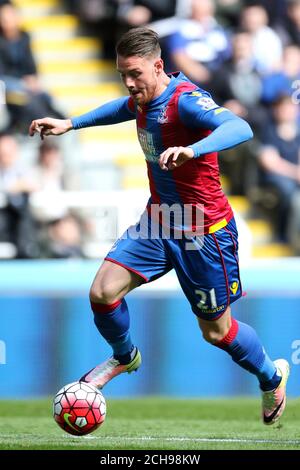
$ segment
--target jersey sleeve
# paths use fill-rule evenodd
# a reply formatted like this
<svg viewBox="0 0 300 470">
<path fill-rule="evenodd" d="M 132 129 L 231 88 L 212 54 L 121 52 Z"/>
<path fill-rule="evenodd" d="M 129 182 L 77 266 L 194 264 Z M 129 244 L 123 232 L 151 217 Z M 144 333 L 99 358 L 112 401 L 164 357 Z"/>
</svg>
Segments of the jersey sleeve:
<svg viewBox="0 0 300 470">
<path fill-rule="evenodd" d="M 190 92 L 186 92 L 181 95 L 179 99 L 179 115 L 184 124 L 190 127 L 199 127 L 213 130 L 223 122 L 229 119 L 235 118 L 235 115 L 227 109 L 216 104 L 209 93 L 205 91 L 192 91 Z"/>
<path fill-rule="evenodd" d="M 135 119 L 136 114 L 135 107 L 132 97 L 122 97 L 115 100 L 109 102 L 97 108 L 77 117 L 71 118 L 72 123 L 74 129 L 78 129 L 100 125 L 106 125 L 115 124 L 126 121 L 130 120 Z"/>
<path fill-rule="evenodd" d="M 180 96 L 178 106 L 180 118 L 187 127 L 207 129 L 212 130 L 212 133 L 207 137 L 189 146 L 193 149 L 196 158 L 203 154 L 219 151 L 235 146 L 253 137 L 252 131 L 248 123 L 231 112 L 227 109 L 216 104 L 208 92 L 195 90 L 197 91 L 185 92 Z"/>
</svg>

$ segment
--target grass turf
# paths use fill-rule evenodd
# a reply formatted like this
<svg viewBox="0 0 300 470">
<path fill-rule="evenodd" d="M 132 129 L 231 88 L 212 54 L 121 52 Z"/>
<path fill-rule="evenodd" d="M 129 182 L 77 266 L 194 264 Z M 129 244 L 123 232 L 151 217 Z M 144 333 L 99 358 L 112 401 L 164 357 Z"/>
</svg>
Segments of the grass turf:
<svg viewBox="0 0 300 470">
<path fill-rule="evenodd" d="M 94 433 L 85 437 L 74 437 L 63 432 L 52 419 L 52 400 L 0 401 L 0 449 L 63 449 L 93 449 L 97 450 L 126 449 L 184 450 L 221 449 L 300 449 L 300 431 L 299 426 L 300 400 L 289 400 L 285 414 L 280 423 L 272 426 L 264 426 L 260 420 L 260 401 L 256 399 L 236 399 L 212 400 L 157 398 L 156 397 L 122 400 L 107 399 L 107 415 L 105 423 Z"/>
</svg>

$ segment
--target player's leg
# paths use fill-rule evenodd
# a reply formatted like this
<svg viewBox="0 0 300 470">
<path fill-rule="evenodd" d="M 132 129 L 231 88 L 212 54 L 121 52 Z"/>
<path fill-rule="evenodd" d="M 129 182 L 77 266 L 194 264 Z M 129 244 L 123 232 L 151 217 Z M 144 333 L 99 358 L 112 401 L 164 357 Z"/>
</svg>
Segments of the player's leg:
<svg viewBox="0 0 300 470">
<path fill-rule="evenodd" d="M 218 347 L 229 353 L 233 360 L 235 362 L 243 368 L 256 375 L 259 381 L 262 392 L 263 403 L 262 416 L 265 424 L 273 424 L 279 419 L 284 410 L 286 402 L 286 384 L 289 373 L 289 366 L 286 360 L 280 359 L 273 362 L 267 354 L 255 330 L 250 326 L 231 317 L 231 310 L 228 306 L 223 315 L 215 321 L 211 320 L 204 320 L 197 316 L 204 339 L 213 345 Z"/>
<path fill-rule="evenodd" d="M 282 378 L 277 373 L 276 366 L 266 353 L 254 329 L 250 326 L 231 317 L 231 309 L 229 305 L 224 311 L 224 313 L 216 319 L 206 320 L 197 315 L 198 322 L 205 340 L 211 344 L 222 349 L 227 352 L 238 365 L 256 375 L 259 381 L 262 390 L 274 390 L 279 384 Z"/>
<path fill-rule="evenodd" d="M 90 297 L 91 307 L 94 314 L 94 322 L 100 334 L 112 348 L 113 352 L 113 356 L 84 375 L 80 380 L 91 382 L 100 389 L 110 380 L 115 376 L 123 372 L 131 372 L 139 367 L 141 363 L 141 356 L 139 351 L 133 344 L 129 333 L 130 321 L 128 308 L 124 296 L 129 292 L 144 282 L 142 277 L 118 264 L 105 260 L 96 275 L 90 290 Z"/>
<path fill-rule="evenodd" d="M 100 389 L 115 376 L 123 372 L 130 372 L 137 369 L 141 363 L 141 354 L 132 342 L 129 330 L 130 323 L 128 307 L 124 297 L 130 291 L 143 283 L 151 281 L 163 275 L 171 268 L 162 241 L 158 239 L 130 237 L 129 230 L 114 245 L 104 261 L 95 278 L 90 291 L 90 299 L 96 325 L 100 333 L 113 349 L 113 356 L 108 360 L 93 369 L 83 376 L 81 380 L 91 382 Z M 135 233 L 140 233 L 142 218 Z"/>
<path fill-rule="evenodd" d="M 90 289 L 89 295 L 91 303 L 106 305 L 112 304 L 123 298 L 126 294 L 146 281 L 142 276 L 132 271 L 121 265 L 109 260 L 105 259 L 102 265 L 97 272 Z"/>
<path fill-rule="evenodd" d="M 181 250 L 180 261 L 175 268 L 182 287 L 196 315 L 205 340 L 229 353 L 234 361 L 243 368 L 257 376 L 263 393 L 263 402 L 264 420 L 265 424 L 271 424 L 279 418 L 283 411 L 285 403 L 285 386 L 288 375 L 288 363 L 283 360 L 273 362 L 266 353 L 254 329 L 250 326 L 231 317 L 230 304 L 242 296 L 237 253 L 237 230 L 233 219 L 225 228 L 204 237 L 204 245 L 197 247 L 194 239 L 194 250 Z"/>
<path fill-rule="evenodd" d="M 145 281 L 142 277 L 124 267 L 110 261 L 105 260 L 97 273 L 90 289 L 90 301 L 92 310 L 94 314 L 94 322 L 100 333 L 112 347 L 113 353 L 115 358 L 119 359 L 121 363 L 128 363 L 133 349 L 133 345 L 130 337 L 129 330 L 130 322 L 128 308 L 124 296 L 129 292 L 140 285 Z"/>
</svg>

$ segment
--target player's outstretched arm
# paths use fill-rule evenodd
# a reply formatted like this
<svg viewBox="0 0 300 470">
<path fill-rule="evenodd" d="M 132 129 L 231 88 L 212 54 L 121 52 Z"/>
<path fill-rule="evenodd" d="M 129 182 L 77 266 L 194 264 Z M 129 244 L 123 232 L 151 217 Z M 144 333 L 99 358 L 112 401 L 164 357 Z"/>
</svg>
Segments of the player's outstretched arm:
<svg viewBox="0 0 300 470">
<path fill-rule="evenodd" d="M 33 137 L 35 133 L 39 133 L 42 140 L 43 140 L 44 136 L 55 135 L 61 135 L 67 132 L 73 128 L 73 125 L 71 119 L 56 119 L 47 117 L 45 118 L 39 119 L 32 121 L 32 122 L 29 128 L 29 135 Z"/>
<path fill-rule="evenodd" d="M 32 136 L 36 133 L 39 133 L 42 140 L 45 136 L 54 135 L 60 135 L 65 133 L 72 129 L 76 130 L 93 126 L 115 124 L 126 121 L 131 120 L 135 118 L 135 108 L 131 98 L 127 96 L 116 99 L 84 114 L 70 119 L 56 119 L 48 117 L 32 121 L 32 122 L 29 128 L 29 135 Z"/>
</svg>

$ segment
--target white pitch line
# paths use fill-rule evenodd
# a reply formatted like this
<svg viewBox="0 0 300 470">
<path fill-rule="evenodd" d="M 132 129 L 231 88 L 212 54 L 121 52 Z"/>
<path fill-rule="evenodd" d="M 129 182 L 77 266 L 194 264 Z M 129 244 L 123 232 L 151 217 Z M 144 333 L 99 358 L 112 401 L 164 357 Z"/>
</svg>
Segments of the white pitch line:
<svg viewBox="0 0 300 470">
<path fill-rule="evenodd" d="M 151 436 L 131 437 L 109 436 L 70 436 L 67 435 L 63 437 L 70 438 L 74 438 L 78 439 L 102 440 L 106 439 L 108 440 L 112 440 L 137 441 L 168 441 L 172 442 L 176 441 L 183 442 L 203 442 L 207 443 L 211 442 L 230 443 L 255 443 L 253 444 L 263 443 L 280 444 L 287 445 L 291 444 L 300 446 L 300 440 L 287 440 L 265 439 L 253 439 L 225 438 L 199 438 L 177 437 L 155 437 Z"/>
<path fill-rule="evenodd" d="M 140 437 L 136 438 L 132 437 L 123 437 L 119 439 L 122 439 L 131 441 L 134 440 L 148 441 L 157 440 L 173 441 L 202 442 L 225 442 L 232 443 L 230 442 L 245 443 L 279 443 L 296 444 L 300 445 L 300 440 L 290 440 L 282 441 L 284 440 L 261 439 L 250 439 L 228 438 L 198 438 L 176 437 L 148 437 Z M 104 438 L 111 440 L 116 438 L 112 436 L 105 436 Z M 90 436 L 90 438 L 98 439 L 96 436 Z"/>
<path fill-rule="evenodd" d="M 198 438 L 180 437 L 142 436 L 138 437 L 108 436 L 89 436 L 91 435 L 83 436 L 75 436 L 66 434 L 61 436 L 45 437 L 37 437 L 26 434 L 19 434 L 14 436 L 14 439 L 33 439 L 37 441 L 35 442 L 41 444 L 45 442 L 49 443 L 56 442 L 67 439 L 71 441 L 74 440 L 97 440 L 107 440 L 111 441 L 114 440 L 134 442 L 135 441 L 151 441 L 182 442 L 217 443 L 235 443 L 258 444 L 268 444 L 291 445 L 296 445 L 300 446 L 300 440 L 294 439 L 278 440 L 280 439 L 270 439 L 224 438 Z M 4 435 L 0 435 L 0 440 L 9 440 L 13 437 L 10 435 Z"/>
</svg>

